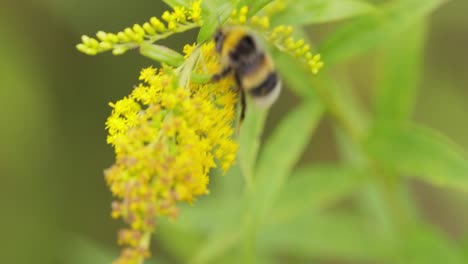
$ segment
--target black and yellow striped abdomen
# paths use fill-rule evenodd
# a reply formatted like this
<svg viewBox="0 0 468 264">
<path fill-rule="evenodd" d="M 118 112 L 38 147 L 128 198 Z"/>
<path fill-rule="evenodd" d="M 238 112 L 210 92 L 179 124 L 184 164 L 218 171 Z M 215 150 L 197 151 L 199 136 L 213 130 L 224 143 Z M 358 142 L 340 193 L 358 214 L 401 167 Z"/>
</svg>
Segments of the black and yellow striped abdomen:
<svg viewBox="0 0 468 264">
<path fill-rule="evenodd" d="M 213 79 L 219 79 L 230 71 L 233 71 L 238 85 L 241 90 L 252 98 L 258 105 L 265 106 L 269 106 L 278 98 L 281 87 L 279 78 L 271 58 L 259 45 L 255 36 L 244 27 L 238 26 L 233 27 L 220 28 L 215 35 L 216 48 L 221 57 L 221 61 L 225 68 L 221 73 L 216 75 Z"/>
</svg>

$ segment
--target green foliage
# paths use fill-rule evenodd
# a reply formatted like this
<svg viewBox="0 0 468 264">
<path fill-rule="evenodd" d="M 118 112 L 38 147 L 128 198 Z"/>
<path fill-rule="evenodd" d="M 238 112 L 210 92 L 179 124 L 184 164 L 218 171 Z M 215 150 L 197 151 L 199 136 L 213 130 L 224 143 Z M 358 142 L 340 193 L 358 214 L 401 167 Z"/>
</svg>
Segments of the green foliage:
<svg viewBox="0 0 468 264">
<path fill-rule="evenodd" d="M 165 46 L 153 44 L 142 44 L 140 48 L 140 53 L 144 56 L 156 61 L 158 61 L 162 63 L 165 63 L 171 66 L 178 66 L 182 64 L 184 60 L 184 59 L 183 55 L 173 50 L 168 48 Z"/>
<path fill-rule="evenodd" d="M 299 1 L 273 17 L 273 23 L 307 24 L 322 23 L 357 17 L 344 23 L 323 42 L 320 49 L 327 65 L 338 63 L 378 47 L 382 52 L 376 73 L 374 111 L 371 116 L 366 115 L 347 79 L 327 72 L 312 77 L 292 59 L 277 51 L 274 58 L 282 77 L 289 88 L 303 98 L 303 102 L 293 110 L 274 128 L 266 141 L 261 143 L 260 138 L 265 118 L 264 113 L 249 108 L 246 121 L 242 128 L 239 164 L 247 185 L 245 196 L 237 202 L 243 207 L 223 224 L 217 226 L 195 256 L 195 263 L 207 263 L 235 253 L 243 255 L 244 263 L 260 262 L 265 254 L 293 256 L 298 259 L 323 258 L 340 258 L 358 261 L 389 261 L 393 263 L 439 263 L 442 259 L 450 263 L 462 263 L 462 253 L 442 235 L 430 228 L 425 228 L 404 189 L 407 184 L 403 176 L 415 177 L 433 184 L 467 190 L 468 168 L 463 152 L 437 133 L 410 123 L 420 76 L 426 28 L 426 16 L 445 1 L 393 1 L 387 4 L 375 6 L 363 1 L 347 1 L 341 5 L 334 1 Z M 311 165 L 294 170 L 318 122 L 328 111 L 336 123 L 337 135 L 343 146 L 348 145 L 348 165 L 331 164 Z M 356 200 L 359 210 L 340 210 L 321 214 L 322 210 L 344 199 Z M 355 198 L 361 192 L 371 190 L 372 207 Z M 386 227 L 371 219 L 381 217 L 390 225 Z M 224 204 L 219 200 L 220 206 L 231 206 L 232 202 Z"/>
<path fill-rule="evenodd" d="M 162 1 L 168 5 L 168 6 L 172 7 L 181 6 L 188 7 L 190 3 L 190 1 L 184 0 L 164 0 Z"/>
<path fill-rule="evenodd" d="M 468 159 L 463 149 L 438 132 L 419 124 L 411 119 L 420 82 L 429 15 L 443 4 L 446 0 L 396 0 L 378 4 L 362 0 L 296 1 L 272 16 L 272 24 L 312 25 L 337 22 L 318 47 L 326 66 L 325 71 L 313 76 L 294 59 L 277 50 L 272 52 L 278 70 L 286 87 L 299 97 L 299 102 L 286 113 L 281 121 L 269 127 L 267 111 L 256 108 L 249 100 L 246 118 L 240 130 L 237 167 L 222 179 L 214 182 L 210 197 L 197 202 L 193 207 L 184 207 L 178 220 L 174 222 L 163 221 L 155 237 L 165 252 L 181 263 L 299 263 L 322 259 L 380 263 L 463 263 L 468 261 L 461 249 L 422 217 L 410 195 L 408 178 L 442 188 L 447 187 L 468 193 Z M 198 33 L 198 41 L 208 40 L 219 23 L 225 21 L 233 9 L 248 3 L 251 16 L 273 1 L 203 1 L 204 24 Z M 313 163 L 301 159 L 317 129 L 319 122 L 326 118 L 330 122 L 341 156 L 338 161 Z M 367 68 L 367 82 L 373 90 L 369 109 L 360 100 L 358 91 L 348 75 L 333 67 L 342 65 L 358 55 L 368 53 L 375 50 L 376 69 Z M 152 45 L 141 47 L 140 52 L 148 58 L 178 66 L 184 58 L 177 52 Z M 192 81 L 205 82 L 210 77 L 193 75 Z M 165 1 L 168 5 L 188 5 L 188 1 Z M 321 154 L 312 146 L 317 156 Z"/>
<path fill-rule="evenodd" d="M 422 59 L 424 49 L 425 35 L 425 21 L 406 29 L 403 33 L 406 37 L 404 42 L 399 40 L 400 36 L 389 40 L 382 49 L 381 65 L 379 67 L 378 79 L 375 85 L 375 108 L 376 116 L 375 118 L 376 126 L 391 126 L 408 120 L 411 114 L 414 103 L 414 99 L 419 83 Z"/>
<path fill-rule="evenodd" d="M 321 44 L 320 50 L 323 56 L 327 58 L 327 64 L 335 64 L 351 58 L 357 55 L 367 51 L 386 41 L 390 38 L 397 36 L 404 39 L 405 35 L 401 35 L 408 27 L 414 24 L 419 23 L 420 19 L 430 14 L 429 13 L 447 1 L 445 0 L 401 0 L 397 1 L 392 1 L 386 5 L 377 9 L 369 14 L 359 18 L 346 24 L 332 33 L 330 37 Z"/>
<path fill-rule="evenodd" d="M 202 1 L 202 5 L 203 7 L 202 11 L 205 21 L 198 34 L 197 41 L 200 43 L 207 40 L 212 36 L 214 31 L 226 20 L 234 9 L 235 5 L 232 0 L 231 1 L 213 0 L 206 1 Z"/>
<path fill-rule="evenodd" d="M 268 226 L 261 235 L 259 239 L 260 249 L 284 254 L 290 254 L 304 259 L 311 258 L 333 258 L 337 256 L 344 259 L 366 261 L 377 260 L 383 256 L 386 243 L 384 239 L 378 234 L 372 231 L 365 219 L 356 216 L 351 213 L 342 212 L 324 215 L 307 213 L 281 224 Z"/>
<path fill-rule="evenodd" d="M 274 16 L 273 19 L 276 24 L 287 24 L 302 25 L 331 22 L 349 18 L 365 14 L 375 10 L 374 6 L 366 1 L 358 0 L 330 0 L 326 1 L 320 0 L 312 0 L 310 1 L 295 1 L 287 6 L 285 11 Z"/>
<path fill-rule="evenodd" d="M 308 210 L 317 210 L 322 209 L 342 199 L 359 190 L 366 179 L 366 174 L 365 170 L 355 167 L 345 166 L 338 166 L 331 164 L 322 164 L 301 168 L 291 174 L 291 179 L 282 190 L 272 214 L 276 221 L 282 222 L 292 218 L 293 219 L 297 216 Z"/>
<path fill-rule="evenodd" d="M 385 164 L 407 176 L 416 177 L 435 185 L 439 185 L 443 187 L 450 187 L 468 191 L 468 160 L 465 153 L 446 138 L 433 130 L 417 126 L 406 126 L 401 128 L 387 129 L 374 131 L 366 143 L 366 147 L 371 155 Z"/>
<path fill-rule="evenodd" d="M 308 100 L 289 113 L 285 120 L 281 122 L 270 137 L 266 142 L 259 160 L 255 175 L 255 180 L 254 193 L 249 197 L 253 222 L 260 225 L 264 220 L 276 199 L 279 192 L 282 188 L 290 173 L 306 147 L 311 134 L 313 133 L 322 115 L 322 108 L 312 100 Z M 277 155 L 282 152 L 289 154 L 287 155 Z"/>
</svg>

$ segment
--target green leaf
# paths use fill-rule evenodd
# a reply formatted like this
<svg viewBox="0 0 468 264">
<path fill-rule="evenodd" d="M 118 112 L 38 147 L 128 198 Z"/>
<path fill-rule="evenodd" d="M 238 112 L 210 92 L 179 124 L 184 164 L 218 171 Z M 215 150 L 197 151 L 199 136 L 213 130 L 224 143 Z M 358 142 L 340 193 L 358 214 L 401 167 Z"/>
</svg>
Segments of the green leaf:
<svg viewBox="0 0 468 264">
<path fill-rule="evenodd" d="M 245 208 L 242 217 L 239 222 L 243 224 L 243 234 L 244 262 L 249 263 L 255 263 L 254 245 L 259 225 L 263 222 L 286 178 L 307 145 L 307 141 L 318 122 L 323 112 L 321 105 L 313 104 L 314 100 L 309 100 L 304 103 L 292 111 L 276 129 L 265 145 L 256 170 L 255 184 L 253 184 L 253 188 L 249 188 L 243 204 Z"/>
<path fill-rule="evenodd" d="M 184 61 L 184 56 L 181 54 L 165 46 L 154 44 L 142 44 L 140 48 L 140 53 L 144 56 L 159 62 L 165 63 L 172 66 L 177 66 L 181 65 Z"/>
<path fill-rule="evenodd" d="M 245 119 L 241 125 L 240 123 L 239 149 L 238 154 L 239 165 L 241 169 L 242 173 L 246 180 L 248 187 L 252 187 L 255 164 L 257 160 L 257 156 L 260 145 L 260 141 L 267 115 L 267 109 L 257 108 L 252 100 L 247 96 L 247 106 Z"/>
<path fill-rule="evenodd" d="M 466 191 L 468 191 L 468 161 L 466 157 L 466 153 L 445 137 L 430 129 L 416 126 L 406 126 L 401 128 L 397 127 L 390 129 L 375 129 L 365 144 L 367 151 L 374 157 L 383 163 L 394 168 L 410 177 L 415 177 L 435 185 L 454 188 Z"/>
<path fill-rule="evenodd" d="M 349 166 L 327 165 L 322 164 L 313 166 L 304 167 L 293 173 L 290 181 L 288 181 L 278 198 L 278 202 L 273 211 L 272 221 L 284 221 L 287 219 L 294 218 L 298 215 L 308 210 L 316 210 L 328 205 L 347 196 L 360 189 L 367 177 L 366 172 L 361 169 Z"/>
<path fill-rule="evenodd" d="M 357 101 L 356 97 L 350 89 L 348 80 L 339 80 L 343 78 L 336 75 L 332 76 L 325 70 L 316 75 L 312 75 L 304 66 L 295 59 L 281 52 L 274 52 L 273 56 L 277 68 L 281 76 L 286 82 L 288 87 L 298 94 L 306 97 L 315 100 L 318 105 L 325 105 L 337 119 L 341 120 L 344 125 L 355 134 L 362 134 L 367 126 L 367 120 Z"/>
<path fill-rule="evenodd" d="M 327 66 L 344 61 L 373 48 L 379 44 L 389 40 L 389 38 L 400 35 L 403 38 L 407 38 L 401 34 L 409 27 L 419 22 L 419 21 L 448 0 L 402 0 L 398 1 L 393 1 L 386 5 L 382 10 L 378 10 L 345 25 L 333 33 L 328 39 L 324 41 L 319 50 Z"/>
<path fill-rule="evenodd" d="M 190 6 L 190 0 L 164 0 L 162 1 L 168 5 L 173 8 L 177 6 L 181 6 L 188 7 Z"/>
<path fill-rule="evenodd" d="M 328 110 L 343 128 L 350 137 L 356 142 L 360 139 L 367 129 L 368 125 L 367 117 L 364 113 L 355 95 L 349 86 L 349 82 L 338 74 L 332 75 L 324 71 L 310 81 L 310 85 L 314 87 L 319 97 Z"/>
<path fill-rule="evenodd" d="M 365 14 L 375 10 L 374 6 L 362 0 L 305 0 L 301 1 L 295 1 L 287 6 L 286 9 L 273 16 L 272 20 L 275 25 L 283 24 L 296 25 L 301 25 L 323 23 L 331 22 Z"/>
<path fill-rule="evenodd" d="M 300 63 L 294 58 L 284 53 L 285 52 L 273 51 L 273 59 L 282 79 L 287 82 L 287 87 L 291 89 L 296 93 L 302 96 L 306 96 L 312 98 L 318 98 L 313 88 L 310 84 L 310 80 L 316 76 L 311 76 L 311 73 L 307 70 L 306 66 Z M 317 105 L 319 103 L 317 99 Z"/>
<path fill-rule="evenodd" d="M 233 248 L 238 242 L 242 234 L 242 233 L 239 229 L 239 222 L 229 221 L 225 226 L 221 227 L 213 232 L 202 245 L 197 252 L 191 259 L 188 263 L 195 264 L 203 263 L 207 263 L 217 258 Z M 237 219 L 239 218 L 235 217 L 231 220 Z"/>
<path fill-rule="evenodd" d="M 375 100 L 376 118 L 376 125 L 392 126 L 407 120 L 410 116 L 412 108 L 414 104 L 414 99 L 419 82 L 421 71 L 425 37 L 426 30 L 423 21 L 411 27 L 402 34 L 406 38 L 397 37 L 391 38 L 385 45 L 382 51 L 381 64 L 379 68 L 380 73 L 377 79 Z"/>
<path fill-rule="evenodd" d="M 395 244 L 395 256 L 398 263 L 433 264 L 445 263 L 456 264 L 467 263 L 463 258 L 462 253 L 455 244 L 442 234 L 422 224 L 405 233 Z"/>
<path fill-rule="evenodd" d="M 160 219 L 159 222 L 160 227 L 154 236 L 161 246 L 160 246 L 164 251 L 169 252 L 180 262 L 187 263 L 191 256 L 197 251 L 200 246 L 200 242 L 205 238 L 205 234 L 201 228 L 195 223 L 191 221 L 187 221 L 187 212 L 183 211 L 180 218 L 174 221 L 169 221 L 166 219 Z M 198 218 L 189 218 L 197 222 Z"/>
<path fill-rule="evenodd" d="M 197 84 L 204 84 L 208 83 L 211 79 L 212 76 L 207 74 L 201 74 L 194 72 L 192 72 L 191 75 L 191 79 L 190 79 L 192 83 Z"/>
<path fill-rule="evenodd" d="M 274 1 L 272 0 L 239 0 L 238 2 L 237 0 L 236 9 L 238 10 L 243 7 L 246 6 L 248 7 L 248 17 L 250 17 L 257 14 L 261 9 L 270 3 Z"/>
<path fill-rule="evenodd" d="M 211 38 L 216 29 L 222 25 L 224 21 L 226 21 L 229 16 L 234 8 L 234 3 L 232 1 L 209 0 L 211 1 L 202 1 L 202 11 L 203 23 L 198 34 L 197 41 L 199 44 Z"/>
<path fill-rule="evenodd" d="M 234 248 L 234 249 L 220 257 L 209 262 L 206 263 L 209 264 L 220 264 L 218 263 L 227 264 L 234 264 L 245 263 L 245 260 L 239 249 L 240 248 Z M 281 263 L 276 260 L 271 256 L 266 254 L 260 255 L 262 254 L 258 254 L 255 259 L 255 264 L 277 264 Z"/>
<path fill-rule="evenodd" d="M 360 260 L 359 263 L 366 261 L 381 263 L 375 260 L 380 259 L 383 254 L 384 250 L 387 246 L 384 237 L 373 231 L 373 227 L 372 223 L 361 217 L 343 212 L 324 215 L 307 213 L 295 218 L 291 221 L 276 225 L 270 225 L 261 230 L 259 238 L 259 248 L 263 251 L 272 252 L 306 258 L 316 257 L 334 259 L 339 255 L 341 259 L 350 260 Z"/>
<path fill-rule="evenodd" d="M 278 254 L 286 254 L 306 258 L 317 258 L 335 260 L 338 255 L 340 259 L 357 261 L 359 263 L 365 262 L 378 263 L 405 263 L 428 264 L 449 263 L 454 264 L 463 263 L 462 254 L 448 239 L 434 230 L 426 227 L 421 223 L 410 227 L 400 234 L 394 234 L 388 235 L 377 232 L 378 224 L 369 219 L 346 212 L 341 211 L 327 214 L 305 214 L 288 222 L 267 226 L 263 229 L 259 238 L 259 247 L 264 252 L 272 252 Z"/>
<path fill-rule="evenodd" d="M 316 104 L 314 100 L 310 100 L 305 102 L 289 113 L 282 122 L 281 122 L 267 141 L 261 154 L 256 172 L 255 187 L 255 191 L 252 197 L 246 201 L 249 204 L 254 225 L 255 224 L 261 223 L 273 204 L 286 179 L 289 175 L 305 148 L 323 114 L 323 110 L 321 106 Z"/>
<path fill-rule="evenodd" d="M 237 8 L 241 8 L 244 6 L 248 6 L 249 8 L 249 16 L 253 16 L 254 15 L 264 7 L 268 4 L 274 0 L 242 0 L 238 2 Z"/>
<path fill-rule="evenodd" d="M 219 191 L 214 199 L 204 199 L 196 202 L 195 206 L 181 206 L 180 216 L 174 221 L 169 221 L 166 219 L 159 219 L 160 227 L 155 235 L 164 249 L 172 253 L 182 263 L 207 263 L 216 259 L 232 249 L 236 244 L 240 237 L 238 226 L 239 222 L 235 220 L 241 215 L 239 205 L 239 198 L 233 200 L 219 199 Z"/>
</svg>

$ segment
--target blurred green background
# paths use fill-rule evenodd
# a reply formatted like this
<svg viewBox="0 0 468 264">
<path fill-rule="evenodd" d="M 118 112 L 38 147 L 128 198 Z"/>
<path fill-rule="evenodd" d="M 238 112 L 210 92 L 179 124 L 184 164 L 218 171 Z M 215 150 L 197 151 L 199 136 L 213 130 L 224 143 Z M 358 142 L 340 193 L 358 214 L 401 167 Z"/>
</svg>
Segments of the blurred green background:
<svg viewBox="0 0 468 264">
<path fill-rule="evenodd" d="M 2 209 L 0 217 L 0 263 L 97 263 L 95 259 L 87 261 L 85 256 L 76 257 L 82 262 L 74 262 L 74 256 L 80 254 L 76 248 L 89 246 L 89 250 L 98 250 L 116 256 L 118 251 L 115 239 L 120 222 L 110 219 L 110 194 L 105 184 L 102 171 L 114 162 L 112 148 L 106 145 L 104 123 L 110 112 L 108 102 L 117 100 L 128 93 L 137 80 L 140 69 L 155 63 L 132 51 L 118 58 L 108 54 L 92 57 L 78 53 L 75 48 L 82 34 L 92 34 L 99 30 L 117 31 L 129 25 L 142 22 L 154 15 L 159 16 L 167 8 L 161 2 L 145 0 L 132 1 L 88 0 L 76 1 L 58 0 L 22 1 L 2 0 L 0 5 L 0 205 Z M 423 75 L 414 118 L 419 122 L 442 132 L 468 150 L 468 52 L 468 0 L 451 1 L 435 12 L 431 17 L 424 57 Z M 468 241 L 468 195 L 435 188 L 415 181 L 412 189 L 426 219 L 456 241 Z M 341 70 L 351 75 L 364 101 L 368 99 L 370 91 L 369 83 L 374 77 L 369 74 L 379 50 L 377 49 L 343 65 Z M 305 159 L 335 160 L 336 156 L 330 135 L 330 124 L 324 121 L 312 142 L 313 150 L 307 151 Z M 180 50 L 183 44 L 195 42 L 196 31 L 167 40 L 170 46 Z M 275 108 L 268 122 L 272 122 L 296 99 L 286 93 Z M 336 25 L 313 26 L 310 32 L 318 34 L 314 39 L 320 39 Z M 406 41 L 403 34 L 400 41 Z"/>
</svg>

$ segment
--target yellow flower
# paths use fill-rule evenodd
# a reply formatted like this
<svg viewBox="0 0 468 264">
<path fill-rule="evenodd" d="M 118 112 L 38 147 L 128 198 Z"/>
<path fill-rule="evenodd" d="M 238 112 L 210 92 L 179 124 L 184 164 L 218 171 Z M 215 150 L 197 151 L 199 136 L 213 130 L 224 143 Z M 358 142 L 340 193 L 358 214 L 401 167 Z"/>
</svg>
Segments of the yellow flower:
<svg viewBox="0 0 468 264">
<path fill-rule="evenodd" d="M 165 38 L 175 33 L 182 32 L 198 27 L 202 23 L 201 14 L 201 1 L 197 0 L 190 3 L 190 7 L 188 9 L 184 7 L 174 7 L 173 12 L 165 11 L 161 18 L 168 24 L 166 25 L 159 19 L 155 17 L 150 18 L 149 22 L 144 22 L 143 25 L 136 24 L 132 27 L 128 27 L 116 34 L 100 31 L 96 34 L 96 38 L 90 37 L 86 35 L 82 36 L 82 42 L 76 45 L 77 50 L 88 55 L 94 55 L 111 50 L 114 55 L 120 55 L 131 49 L 137 48 L 142 42 L 153 43 L 158 40 Z"/>
<path fill-rule="evenodd" d="M 114 146 L 116 155 L 116 163 L 105 171 L 106 181 L 117 200 L 113 204 L 113 217 L 120 217 L 132 227 L 120 232 L 119 242 L 128 247 L 117 263 L 132 263 L 133 259 L 144 259 L 147 252 L 141 246 L 140 240 L 155 229 L 155 219 L 159 216 L 176 217 L 178 213 L 178 202 L 193 202 L 197 196 L 208 194 L 208 173 L 219 163 L 223 171 L 227 171 L 234 161 L 237 150 L 237 143 L 232 139 L 237 97 L 233 89 L 233 80 L 228 78 L 218 83 L 195 84 L 191 83 L 180 83 L 176 70 L 167 66 L 159 70 L 151 67 L 142 70 L 139 79 L 143 81 L 130 95 L 112 104 L 113 110 L 106 123 L 106 127 L 109 133 L 108 142 Z M 200 61 L 192 71 L 210 75 L 216 73 L 207 69 L 218 70 L 220 66 L 215 55 L 214 44 L 210 42 L 201 46 L 198 51 L 190 50 L 190 54 L 200 52 Z"/>
<path fill-rule="evenodd" d="M 319 54 L 313 55 L 310 50 L 310 46 L 306 44 L 304 39 L 295 40 L 292 36 L 293 28 L 290 26 L 279 25 L 270 30 L 270 22 L 267 16 L 260 17 L 258 16 L 253 16 L 249 19 L 247 19 L 248 7 L 244 6 L 239 11 L 235 10 L 232 12 L 229 23 L 242 25 L 245 24 L 259 31 L 265 38 L 269 42 L 282 51 L 287 53 L 303 61 L 310 71 L 314 74 L 318 73 L 319 71 L 324 65 Z"/>
</svg>

